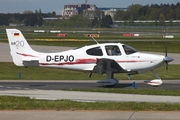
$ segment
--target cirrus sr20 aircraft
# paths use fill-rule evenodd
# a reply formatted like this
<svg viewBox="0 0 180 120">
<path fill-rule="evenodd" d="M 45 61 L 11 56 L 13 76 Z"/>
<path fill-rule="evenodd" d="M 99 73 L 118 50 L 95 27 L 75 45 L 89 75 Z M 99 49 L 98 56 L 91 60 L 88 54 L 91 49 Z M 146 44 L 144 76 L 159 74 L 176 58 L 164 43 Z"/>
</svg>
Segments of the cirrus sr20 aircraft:
<svg viewBox="0 0 180 120">
<path fill-rule="evenodd" d="M 15 65 L 27 67 L 31 66 L 44 67 L 52 67 L 70 70 L 90 72 L 89 78 L 93 72 L 100 74 L 106 73 L 107 78 L 96 82 L 100 84 L 106 86 L 112 86 L 117 84 L 120 82 L 114 77 L 114 73 L 126 73 L 129 75 L 142 73 L 150 71 L 156 76 L 156 79 L 147 81 L 144 82 L 153 86 L 158 86 L 162 84 L 162 81 L 158 75 L 153 70 L 157 68 L 164 64 L 173 61 L 173 59 L 167 56 L 167 49 L 166 51 L 166 56 L 138 52 L 137 50 L 127 45 L 119 43 L 107 43 L 99 44 L 96 40 L 97 44 L 93 45 L 86 46 L 79 48 L 66 51 L 59 52 L 53 53 L 43 53 L 35 51 L 30 47 L 20 30 L 14 29 L 6 29 L 7 35 L 9 41 L 10 49 L 10 53 L 12 56 L 13 61 Z"/>
</svg>

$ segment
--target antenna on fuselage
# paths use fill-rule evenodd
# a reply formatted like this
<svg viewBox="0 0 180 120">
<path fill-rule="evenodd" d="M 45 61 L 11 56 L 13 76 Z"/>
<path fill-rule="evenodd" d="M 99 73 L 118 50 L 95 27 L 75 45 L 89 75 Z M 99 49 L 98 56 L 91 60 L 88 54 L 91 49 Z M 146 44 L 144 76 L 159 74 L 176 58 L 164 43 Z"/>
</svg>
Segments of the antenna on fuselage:
<svg viewBox="0 0 180 120">
<path fill-rule="evenodd" d="M 91 34 L 87 35 L 92 38 L 97 44 L 100 44 L 96 41 L 98 40 L 95 40 Z"/>
</svg>

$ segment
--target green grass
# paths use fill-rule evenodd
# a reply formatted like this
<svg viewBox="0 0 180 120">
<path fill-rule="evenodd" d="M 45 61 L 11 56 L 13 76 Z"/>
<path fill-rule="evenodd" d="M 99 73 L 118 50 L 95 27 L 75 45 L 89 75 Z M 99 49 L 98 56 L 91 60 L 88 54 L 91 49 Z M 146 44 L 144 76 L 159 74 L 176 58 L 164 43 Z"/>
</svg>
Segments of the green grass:
<svg viewBox="0 0 180 120">
<path fill-rule="evenodd" d="M 27 68 L 15 66 L 13 63 L 5 62 L 1 62 L 0 65 L 1 70 L 0 71 L 0 80 L 15 80 L 19 79 L 18 77 L 18 73 L 21 73 L 21 79 L 28 80 L 100 80 L 105 78 L 106 77 L 104 73 L 104 75 L 99 75 L 96 73 L 94 73 L 90 79 L 88 76 L 89 73 L 83 72 L 71 71 L 54 68 L 49 68 L 35 67 L 31 67 Z M 173 80 L 180 79 L 180 73 L 175 71 L 180 71 L 180 65 L 169 65 L 169 70 L 167 71 L 166 72 L 165 65 L 157 69 L 156 72 L 161 78 L 161 79 L 168 80 Z M 155 78 L 153 74 L 150 72 L 148 72 L 146 73 L 134 75 L 131 76 L 131 80 L 148 80 L 153 79 Z M 127 76 L 127 74 L 115 74 L 115 78 L 122 80 L 124 80 L 128 79 Z"/>
<path fill-rule="evenodd" d="M 85 103 L 83 102 L 78 102 L 66 100 L 57 100 L 53 101 L 43 100 L 38 100 L 32 99 L 25 97 L 16 97 L 0 96 L 0 110 L 59 110 L 57 111 L 64 110 L 111 110 L 109 111 L 117 110 L 126 111 L 128 110 L 139 111 L 179 111 L 180 109 L 180 104 L 161 103 L 157 103 L 133 102 L 90 102 Z"/>
</svg>

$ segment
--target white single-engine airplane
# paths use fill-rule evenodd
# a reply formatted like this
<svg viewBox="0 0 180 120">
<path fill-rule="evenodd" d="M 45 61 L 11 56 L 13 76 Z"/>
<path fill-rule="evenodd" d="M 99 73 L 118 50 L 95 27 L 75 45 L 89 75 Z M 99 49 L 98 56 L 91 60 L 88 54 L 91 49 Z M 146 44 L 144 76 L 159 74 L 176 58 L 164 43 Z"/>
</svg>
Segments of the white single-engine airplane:
<svg viewBox="0 0 180 120">
<path fill-rule="evenodd" d="M 20 30 L 14 29 L 6 29 L 7 35 L 9 41 L 10 49 L 10 53 L 12 56 L 14 64 L 18 66 L 22 66 L 26 67 L 30 66 L 47 67 L 54 67 L 64 69 L 80 71 L 85 71 L 90 72 L 89 77 L 91 76 L 92 72 L 96 72 L 100 74 L 106 73 L 107 77 L 105 80 L 101 80 L 96 82 L 105 86 L 112 86 L 118 84 L 120 81 L 114 78 L 114 73 L 126 73 L 129 75 L 142 73 L 150 71 L 158 78 L 156 79 L 144 82 L 153 86 L 158 86 L 162 84 L 162 80 L 160 78 L 153 70 L 159 67 L 166 62 L 166 65 L 174 59 L 167 56 L 167 49 L 166 51 L 166 55 L 164 56 L 152 54 L 140 53 L 135 49 L 127 45 L 119 43 L 106 43 L 100 44 L 94 39 L 98 43 L 94 45 L 85 46 L 80 48 L 54 53 L 41 53 L 33 50 L 29 45 Z"/>
</svg>

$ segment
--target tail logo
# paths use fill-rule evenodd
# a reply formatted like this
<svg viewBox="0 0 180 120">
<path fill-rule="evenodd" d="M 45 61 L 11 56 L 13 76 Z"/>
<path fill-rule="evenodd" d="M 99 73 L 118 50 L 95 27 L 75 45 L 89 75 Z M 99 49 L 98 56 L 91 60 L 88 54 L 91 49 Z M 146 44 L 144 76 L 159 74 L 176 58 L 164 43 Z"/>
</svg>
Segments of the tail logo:
<svg viewBox="0 0 180 120">
<path fill-rule="evenodd" d="M 11 45 L 15 45 L 17 49 L 20 47 L 24 47 L 24 41 L 17 41 L 15 42 L 11 42 Z"/>
</svg>

